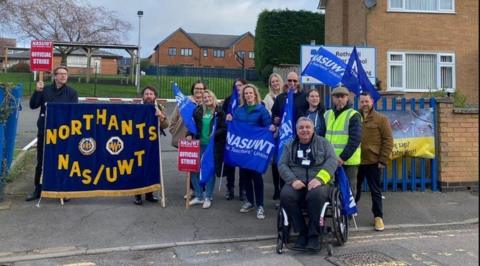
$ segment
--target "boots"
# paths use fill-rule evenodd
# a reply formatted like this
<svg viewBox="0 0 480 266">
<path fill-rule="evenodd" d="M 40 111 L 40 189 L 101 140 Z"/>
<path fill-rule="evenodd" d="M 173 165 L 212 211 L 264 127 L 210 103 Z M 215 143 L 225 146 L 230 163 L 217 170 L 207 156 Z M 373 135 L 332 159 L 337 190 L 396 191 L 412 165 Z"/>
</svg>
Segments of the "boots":
<svg viewBox="0 0 480 266">
<path fill-rule="evenodd" d="M 27 196 L 26 201 L 32 201 L 40 198 L 42 189 L 41 185 L 37 185 L 36 184 L 35 189 L 32 193 Z"/>
</svg>

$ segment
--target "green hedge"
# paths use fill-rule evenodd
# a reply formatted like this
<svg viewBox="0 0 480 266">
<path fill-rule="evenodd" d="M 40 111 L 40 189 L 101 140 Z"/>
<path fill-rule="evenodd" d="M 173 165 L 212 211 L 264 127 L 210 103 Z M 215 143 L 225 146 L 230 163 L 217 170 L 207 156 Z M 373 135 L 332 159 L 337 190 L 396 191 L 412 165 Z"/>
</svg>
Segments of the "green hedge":
<svg viewBox="0 0 480 266">
<path fill-rule="evenodd" d="M 315 40 L 317 45 L 324 44 L 324 14 L 305 11 L 275 10 L 273 11 L 263 11 L 259 16 L 256 27 L 255 36 L 255 63 L 257 71 L 262 79 L 267 80 L 269 75 L 272 73 L 273 66 L 280 64 L 299 64 L 300 60 L 300 45 L 310 44 L 310 40 Z"/>
</svg>

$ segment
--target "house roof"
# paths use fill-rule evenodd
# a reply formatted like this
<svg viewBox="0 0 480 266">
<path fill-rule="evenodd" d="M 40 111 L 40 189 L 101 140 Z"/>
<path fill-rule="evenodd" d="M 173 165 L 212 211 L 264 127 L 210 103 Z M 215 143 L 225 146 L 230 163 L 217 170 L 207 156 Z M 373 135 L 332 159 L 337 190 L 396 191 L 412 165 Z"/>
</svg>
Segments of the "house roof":
<svg viewBox="0 0 480 266">
<path fill-rule="evenodd" d="M 8 58 L 13 59 L 29 59 L 30 57 L 30 51 L 29 49 L 25 51 L 15 52 L 8 55 Z M 99 57 L 120 58 L 123 56 L 118 55 L 102 50 L 98 50 L 93 52 L 92 56 Z M 86 52 L 83 50 L 75 50 L 69 55 L 81 55 L 85 56 Z M 59 56 L 60 54 L 56 49 L 53 54 Z"/>
<path fill-rule="evenodd" d="M 249 31 L 241 35 L 230 35 L 212 34 L 192 33 L 188 33 L 181 28 L 179 28 L 159 43 L 154 49 L 155 50 L 164 43 L 172 37 L 173 37 L 175 33 L 180 32 L 184 33 L 189 39 L 199 47 L 218 48 L 228 48 L 232 46 L 244 37 L 249 35 L 253 36 Z"/>
</svg>

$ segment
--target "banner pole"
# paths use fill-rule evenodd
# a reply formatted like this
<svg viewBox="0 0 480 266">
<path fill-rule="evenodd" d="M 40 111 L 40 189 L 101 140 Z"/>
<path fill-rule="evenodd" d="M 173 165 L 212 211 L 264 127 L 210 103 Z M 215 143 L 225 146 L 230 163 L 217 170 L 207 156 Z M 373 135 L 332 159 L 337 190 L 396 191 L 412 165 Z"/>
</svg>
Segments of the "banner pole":
<svg viewBox="0 0 480 266">
<path fill-rule="evenodd" d="M 220 193 L 221 189 L 221 186 L 223 177 L 224 167 L 224 162 L 222 162 L 222 166 L 221 171 L 219 185 L 218 190 Z"/>
<path fill-rule="evenodd" d="M 185 208 L 187 209 L 189 208 L 190 192 L 190 183 L 191 181 L 190 172 L 187 172 L 186 181 L 186 191 L 185 204 Z"/>
<path fill-rule="evenodd" d="M 42 81 L 43 83 L 44 74 L 43 76 L 43 71 L 39 71 L 39 81 Z"/>
<path fill-rule="evenodd" d="M 161 204 L 164 209 L 166 206 L 165 200 L 164 181 L 163 170 L 162 163 L 162 159 L 161 155 L 162 153 L 160 137 L 161 136 L 160 129 L 160 120 L 158 117 L 157 121 L 158 127 L 158 132 L 157 130 L 158 135 L 158 139 L 159 155 L 160 174 L 161 190 Z M 156 109 L 158 110 L 158 106 L 155 104 Z"/>
</svg>

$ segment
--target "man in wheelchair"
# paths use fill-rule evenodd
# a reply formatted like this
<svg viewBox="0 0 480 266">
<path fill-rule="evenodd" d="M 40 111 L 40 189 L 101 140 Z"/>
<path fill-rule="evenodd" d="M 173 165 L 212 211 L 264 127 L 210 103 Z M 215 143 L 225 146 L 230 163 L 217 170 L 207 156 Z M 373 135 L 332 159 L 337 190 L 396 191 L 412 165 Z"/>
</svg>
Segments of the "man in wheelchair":
<svg viewBox="0 0 480 266">
<path fill-rule="evenodd" d="M 279 164 L 279 172 L 281 177 L 285 182 L 280 194 L 280 204 L 286 211 L 291 220 L 292 225 L 295 232 L 300 233 L 293 248 L 299 250 L 319 251 L 320 247 L 319 234 L 319 221 L 322 208 L 329 199 L 329 195 L 337 166 L 336 156 L 332 145 L 322 137 L 314 134 L 314 124 L 312 120 L 306 117 L 301 117 L 297 120 L 296 127 L 296 131 L 297 135 L 294 140 L 285 146 Z M 308 216 L 308 227 L 302 214 L 302 207 L 306 204 Z"/>
</svg>

